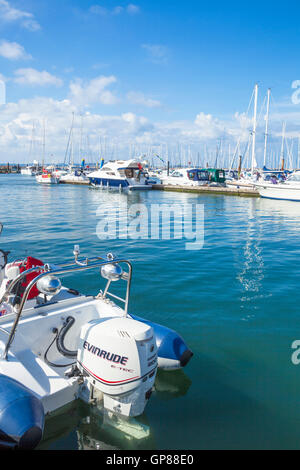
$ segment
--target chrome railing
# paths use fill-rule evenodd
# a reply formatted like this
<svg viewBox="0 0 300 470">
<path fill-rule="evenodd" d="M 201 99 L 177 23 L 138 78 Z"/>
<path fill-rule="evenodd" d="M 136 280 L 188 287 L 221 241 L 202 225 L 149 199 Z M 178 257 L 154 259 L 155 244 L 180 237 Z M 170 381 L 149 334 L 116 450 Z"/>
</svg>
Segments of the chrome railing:
<svg viewBox="0 0 300 470">
<path fill-rule="evenodd" d="M 16 279 L 11 282 L 1 300 L 0 303 L 5 299 L 10 298 L 14 289 L 21 280 L 27 275 L 38 272 L 40 273 L 27 285 L 21 300 L 21 302 L 16 311 L 16 317 L 9 335 L 9 337 L 5 347 L 2 359 L 7 360 L 8 352 L 12 343 L 27 299 L 32 288 L 37 284 L 39 280 L 46 276 L 52 275 L 59 276 L 63 276 L 67 274 L 89 270 L 102 267 L 106 265 L 125 263 L 128 267 L 128 272 L 123 272 L 121 279 L 127 282 L 126 294 L 124 299 L 113 294 L 108 290 L 112 281 L 108 280 L 102 297 L 104 298 L 108 295 L 124 303 L 124 316 L 127 316 L 132 275 L 132 266 L 129 261 L 121 259 L 105 260 L 99 257 L 97 258 L 86 259 L 83 263 L 76 260 L 74 266 L 74 262 L 61 265 L 56 269 L 51 269 L 49 265 L 35 267 L 21 273 Z"/>
</svg>

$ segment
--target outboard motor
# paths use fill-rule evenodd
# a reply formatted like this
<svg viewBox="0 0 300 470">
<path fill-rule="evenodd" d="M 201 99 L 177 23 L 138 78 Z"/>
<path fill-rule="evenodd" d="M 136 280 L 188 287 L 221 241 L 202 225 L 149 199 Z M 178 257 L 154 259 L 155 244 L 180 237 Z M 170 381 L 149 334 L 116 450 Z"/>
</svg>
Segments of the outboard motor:
<svg viewBox="0 0 300 470">
<path fill-rule="evenodd" d="M 44 410 L 41 401 L 36 397 L 25 387 L 20 383 L 13 379 L 4 375 L 0 375 L 0 448 L 33 449 L 37 446 L 42 438 L 44 427 Z"/>
<path fill-rule="evenodd" d="M 152 327 L 127 317 L 97 320 L 88 323 L 82 327 L 77 359 L 79 368 L 86 377 L 90 391 L 90 397 L 97 396 L 100 403 L 103 399 L 103 408 L 115 414 L 127 417 L 135 417 L 142 414 L 152 391 L 157 371 L 157 350 L 155 338 Z"/>
</svg>

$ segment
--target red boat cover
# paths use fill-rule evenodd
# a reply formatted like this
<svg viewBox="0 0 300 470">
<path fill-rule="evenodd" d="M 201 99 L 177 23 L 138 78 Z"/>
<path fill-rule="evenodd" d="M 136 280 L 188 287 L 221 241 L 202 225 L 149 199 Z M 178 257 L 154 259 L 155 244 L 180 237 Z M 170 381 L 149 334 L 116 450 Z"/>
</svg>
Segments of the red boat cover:
<svg viewBox="0 0 300 470">
<path fill-rule="evenodd" d="M 20 273 L 21 273 L 30 269 L 34 267 L 40 266 L 44 266 L 44 263 L 41 261 L 32 257 L 28 257 L 26 261 L 25 259 L 26 265 L 24 262 L 20 267 Z M 39 272 L 35 272 L 28 275 L 24 278 L 24 282 L 22 283 L 22 287 L 25 291 L 26 288 L 32 280 L 36 278 L 40 273 Z M 33 286 L 29 293 L 28 300 L 30 300 L 38 296 L 39 292 L 36 286 L 37 285 Z"/>
</svg>

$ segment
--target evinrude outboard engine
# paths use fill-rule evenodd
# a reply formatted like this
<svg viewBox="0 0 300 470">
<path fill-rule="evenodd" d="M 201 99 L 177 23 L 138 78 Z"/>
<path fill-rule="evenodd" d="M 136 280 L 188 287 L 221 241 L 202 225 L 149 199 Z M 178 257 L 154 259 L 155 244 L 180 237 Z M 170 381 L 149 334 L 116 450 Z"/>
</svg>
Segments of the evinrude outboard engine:
<svg viewBox="0 0 300 470">
<path fill-rule="evenodd" d="M 0 447 L 5 448 L 34 449 L 39 443 L 43 435 L 44 423 L 44 410 L 41 401 L 36 397 L 25 387 L 17 381 L 4 375 L 0 375 Z"/>
<path fill-rule="evenodd" d="M 155 379 L 157 368 L 157 347 L 152 327 L 127 317 L 92 321 L 82 327 L 78 352 L 78 366 L 87 378 L 91 396 L 97 396 L 103 399 L 103 408 L 116 414 L 128 417 L 135 417 L 141 415 L 151 394 Z"/>
</svg>

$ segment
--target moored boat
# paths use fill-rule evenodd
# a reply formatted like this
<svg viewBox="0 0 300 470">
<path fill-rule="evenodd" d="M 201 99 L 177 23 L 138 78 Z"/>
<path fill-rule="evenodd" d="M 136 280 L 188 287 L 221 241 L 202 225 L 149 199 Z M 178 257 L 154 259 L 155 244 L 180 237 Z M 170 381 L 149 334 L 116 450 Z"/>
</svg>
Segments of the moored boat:
<svg viewBox="0 0 300 470">
<path fill-rule="evenodd" d="M 27 176 L 36 176 L 38 172 L 38 167 L 34 165 L 29 165 L 24 168 L 21 169 L 21 174 Z"/>
<path fill-rule="evenodd" d="M 167 173 L 160 175 L 160 179 L 162 183 L 166 185 L 191 186 L 200 186 L 209 184 L 210 181 L 208 172 L 209 171 L 195 168 L 181 168 L 173 170 L 169 175 Z"/>
<path fill-rule="evenodd" d="M 152 188 L 147 175 L 143 168 L 142 164 L 137 159 L 133 159 L 129 160 L 123 160 L 111 161 L 103 165 L 101 169 L 92 172 L 87 175 L 92 186 L 114 189 L 129 190 L 143 190 Z"/>
<path fill-rule="evenodd" d="M 74 246 L 74 261 L 70 263 L 59 263 L 53 266 L 31 257 L 7 263 L 8 252 L 0 251 L 0 445 L 9 448 L 36 448 L 43 435 L 45 415 L 55 412 L 77 399 L 96 406 L 109 419 L 126 420 L 118 429 L 134 426 L 134 422 L 129 425 L 129 420 L 142 414 L 151 395 L 158 367 L 166 370 L 179 369 L 185 366 L 193 355 L 180 335 L 166 327 L 133 315 L 128 311 L 132 271 L 131 263 L 124 259 L 118 259 L 109 253 L 105 258 L 97 257 L 79 260 L 80 247 Z M 106 282 L 105 288 L 96 295 L 86 295 L 62 285 L 61 279 L 69 274 L 98 269 Z M 111 288 L 118 281 L 125 283 L 125 293 L 123 297 L 114 294 Z"/>
<path fill-rule="evenodd" d="M 42 173 L 37 175 L 36 176 L 36 181 L 41 184 L 48 184 L 46 185 L 53 184 L 58 184 L 59 182 L 59 177 L 57 176 L 52 172 L 44 169 Z"/>
<path fill-rule="evenodd" d="M 281 182 L 276 179 L 272 181 L 265 181 L 256 183 L 255 185 L 260 194 L 260 196 L 264 198 L 275 199 L 296 201 L 300 201 L 300 171 L 295 171 L 284 181 Z"/>
</svg>

